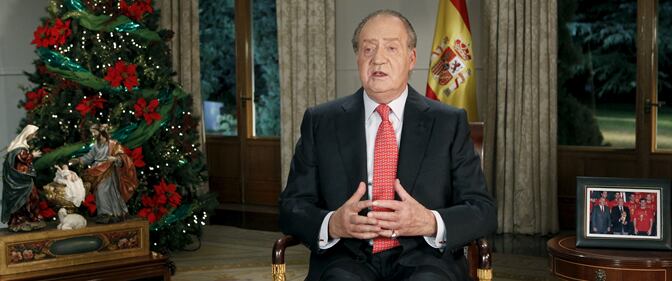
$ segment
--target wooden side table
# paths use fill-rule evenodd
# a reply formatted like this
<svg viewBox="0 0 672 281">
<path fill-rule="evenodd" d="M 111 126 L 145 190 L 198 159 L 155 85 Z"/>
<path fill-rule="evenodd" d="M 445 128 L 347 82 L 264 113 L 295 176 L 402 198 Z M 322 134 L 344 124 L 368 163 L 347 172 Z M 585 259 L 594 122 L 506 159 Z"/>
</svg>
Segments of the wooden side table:
<svg viewBox="0 0 672 281">
<path fill-rule="evenodd" d="M 653 281 L 657 280 L 672 281 L 672 251 L 636 250 L 598 249 L 588 248 L 576 248 L 576 235 L 555 236 L 547 242 L 547 246 L 549 254 L 549 268 L 553 274 L 563 280 L 593 280 L 597 281 L 626 280 L 644 280 Z"/>
<path fill-rule="evenodd" d="M 171 265 L 168 257 L 157 254 L 146 255 L 148 256 L 134 257 L 125 259 L 99 262 L 45 270 L 4 275 L 0 275 L 0 281 L 77 281 L 88 281 L 92 280 L 101 281 L 120 281 L 137 280 L 170 281 L 171 277 L 170 267 Z"/>
</svg>

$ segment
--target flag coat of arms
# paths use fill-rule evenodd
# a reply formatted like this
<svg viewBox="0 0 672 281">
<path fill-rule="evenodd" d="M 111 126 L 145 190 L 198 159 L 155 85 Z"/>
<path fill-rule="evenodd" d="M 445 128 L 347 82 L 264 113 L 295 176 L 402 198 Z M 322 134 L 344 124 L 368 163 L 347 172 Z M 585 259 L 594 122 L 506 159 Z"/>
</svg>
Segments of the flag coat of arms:
<svg viewBox="0 0 672 281">
<path fill-rule="evenodd" d="M 474 78 L 475 68 L 472 57 L 472 39 L 465 0 L 440 0 L 433 42 L 427 83 L 426 96 L 432 99 L 439 100 L 443 103 L 466 109 L 470 122 L 479 121 L 476 97 L 476 82 Z"/>
</svg>

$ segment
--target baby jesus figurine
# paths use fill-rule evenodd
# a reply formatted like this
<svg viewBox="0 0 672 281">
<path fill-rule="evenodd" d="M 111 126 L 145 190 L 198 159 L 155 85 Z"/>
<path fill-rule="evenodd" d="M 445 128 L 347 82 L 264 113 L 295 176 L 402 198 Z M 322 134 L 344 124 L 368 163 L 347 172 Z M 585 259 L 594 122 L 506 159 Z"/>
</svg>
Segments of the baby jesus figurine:
<svg viewBox="0 0 672 281">
<path fill-rule="evenodd" d="M 64 165 L 60 166 L 56 165 L 55 167 L 57 171 L 53 180 L 54 182 L 65 185 L 65 199 L 73 204 L 77 207 L 79 207 L 84 199 L 86 194 L 83 184 L 82 179 L 73 171 L 69 170 L 68 165 Z"/>
</svg>

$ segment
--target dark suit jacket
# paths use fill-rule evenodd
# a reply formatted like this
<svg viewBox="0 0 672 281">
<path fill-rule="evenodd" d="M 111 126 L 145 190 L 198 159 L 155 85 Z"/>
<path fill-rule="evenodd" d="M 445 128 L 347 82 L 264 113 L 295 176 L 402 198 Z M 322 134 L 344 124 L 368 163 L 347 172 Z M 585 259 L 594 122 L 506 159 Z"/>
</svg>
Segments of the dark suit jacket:
<svg viewBox="0 0 672 281">
<path fill-rule="evenodd" d="M 623 206 L 623 210 L 625 211 L 626 215 L 626 224 L 624 224 L 620 222 L 621 214 L 619 210 L 619 206 L 617 205 L 611 209 L 611 220 L 612 230 L 616 235 L 617 231 L 619 233 L 625 232 L 626 233 L 630 233 L 631 231 L 631 225 L 632 225 L 630 213 L 629 208 L 625 206 Z"/>
<path fill-rule="evenodd" d="M 597 205 L 593 207 L 591 214 L 591 233 L 606 234 L 611 223 L 610 218 L 610 211 L 608 206 L 604 205 L 604 211 L 601 211 L 600 206 L 601 205 Z M 597 228 L 597 232 L 593 231 Z"/>
<path fill-rule="evenodd" d="M 459 280 L 467 279 L 467 270 L 462 248 L 469 241 L 486 235 L 496 230 L 496 209 L 492 198 L 487 191 L 480 165 L 480 158 L 475 154 L 465 111 L 453 108 L 425 98 L 409 86 L 409 92 L 405 107 L 402 132 L 399 151 L 398 178 L 408 193 L 427 208 L 439 212 L 446 226 L 447 242 L 446 250 L 442 252 L 429 246 L 422 237 L 399 237 L 403 249 L 398 262 L 403 265 L 412 266 L 431 264 L 438 266 Z M 298 237 L 312 252 L 307 280 L 318 280 L 327 265 L 340 259 L 365 260 L 364 249 L 368 241 L 353 239 L 343 239 L 331 249 L 320 250 L 318 244 L 320 227 L 327 213 L 340 207 L 355 191 L 361 181 L 367 182 L 363 92 L 361 88 L 355 94 L 308 109 L 304 115 L 301 127 L 301 136 L 296 146 L 286 188 L 280 196 L 280 225 L 283 232 Z"/>
</svg>

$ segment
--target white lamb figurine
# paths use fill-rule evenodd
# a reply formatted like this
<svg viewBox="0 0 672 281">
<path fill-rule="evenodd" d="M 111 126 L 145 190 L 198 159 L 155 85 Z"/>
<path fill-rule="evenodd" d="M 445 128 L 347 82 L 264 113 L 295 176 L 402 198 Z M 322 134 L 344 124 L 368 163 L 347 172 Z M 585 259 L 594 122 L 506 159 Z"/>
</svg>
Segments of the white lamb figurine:
<svg viewBox="0 0 672 281">
<path fill-rule="evenodd" d="M 57 169 L 56 174 L 53 181 L 59 183 L 66 185 L 65 192 L 65 199 L 73 203 L 78 208 L 85 197 L 85 191 L 82 180 L 76 173 L 68 169 L 68 165 L 62 165 L 62 168 L 57 165 L 54 167 Z"/>
<path fill-rule="evenodd" d="M 57 229 L 62 230 L 71 230 L 78 229 L 86 227 L 87 223 L 86 219 L 82 216 L 78 214 L 67 214 L 67 212 L 64 208 L 60 208 L 58 212 L 58 216 L 61 223 L 57 226 Z"/>
</svg>

